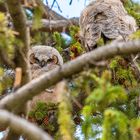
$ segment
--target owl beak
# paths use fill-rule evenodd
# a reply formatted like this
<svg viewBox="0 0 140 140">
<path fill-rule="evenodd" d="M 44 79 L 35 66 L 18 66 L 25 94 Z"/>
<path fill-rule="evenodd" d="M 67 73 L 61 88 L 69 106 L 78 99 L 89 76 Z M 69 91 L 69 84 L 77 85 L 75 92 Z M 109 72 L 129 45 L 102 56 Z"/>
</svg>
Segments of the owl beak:
<svg viewBox="0 0 140 140">
<path fill-rule="evenodd" d="M 47 64 L 46 63 L 43 59 L 43 61 L 41 61 L 40 66 L 43 67 Z"/>
</svg>

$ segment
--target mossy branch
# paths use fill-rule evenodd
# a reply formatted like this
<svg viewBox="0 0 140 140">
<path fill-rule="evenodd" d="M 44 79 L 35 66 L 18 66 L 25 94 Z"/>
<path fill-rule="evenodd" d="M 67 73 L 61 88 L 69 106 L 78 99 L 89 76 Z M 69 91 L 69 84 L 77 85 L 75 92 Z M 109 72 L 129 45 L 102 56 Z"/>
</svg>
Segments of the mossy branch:
<svg viewBox="0 0 140 140">
<path fill-rule="evenodd" d="M 22 6 L 19 0 L 6 0 L 6 3 L 10 14 L 13 20 L 14 28 L 19 34 L 18 36 L 17 34 L 17 37 L 21 43 L 20 42 L 20 46 L 16 46 L 15 62 L 16 66 L 17 67 L 21 67 L 23 72 L 23 74 L 22 85 L 23 85 L 29 81 L 28 66 L 28 60 L 27 62 L 28 54 L 29 46 L 30 42 L 29 31 L 26 25 L 26 17 L 24 12 L 22 8 Z"/>
<path fill-rule="evenodd" d="M 42 75 L 36 79 L 33 80 L 24 86 L 19 89 L 14 93 L 7 96 L 0 101 L 0 108 L 4 108 L 8 110 L 15 110 L 15 111 L 19 112 L 25 103 L 33 97 L 38 94 L 42 91 L 51 86 L 62 80 L 62 79 L 71 77 L 73 75 L 85 70 L 86 67 L 93 67 L 95 63 L 93 62 L 97 62 L 102 60 L 105 59 L 114 57 L 116 55 L 126 55 L 140 52 L 140 40 L 136 40 L 138 41 L 133 41 L 118 43 L 113 43 L 113 44 L 98 48 L 97 49 L 78 57 L 75 59 L 65 64 L 59 68 L 54 69 Z"/>
</svg>

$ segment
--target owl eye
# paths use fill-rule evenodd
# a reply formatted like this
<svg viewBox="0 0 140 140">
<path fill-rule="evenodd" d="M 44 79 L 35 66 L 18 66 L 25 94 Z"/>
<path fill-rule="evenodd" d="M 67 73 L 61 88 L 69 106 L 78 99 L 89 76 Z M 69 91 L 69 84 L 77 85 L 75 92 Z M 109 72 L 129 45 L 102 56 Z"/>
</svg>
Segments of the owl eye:
<svg viewBox="0 0 140 140">
<path fill-rule="evenodd" d="M 55 64 L 59 63 L 58 62 L 58 57 L 55 55 L 53 55 L 52 59 Z"/>
<path fill-rule="evenodd" d="M 52 58 L 49 59 L 48 58 L 47 63 L 52 63 L 57 64 L 58 62 L 58 57 L 55 55 L 53 55 Z"/>
<path fill-rule="evenodd" d="M 30 62 L 31 64 L 38 63 L 39 63 L 39 60 L 37 59 L 33 53 L 29 56 Z"/>
</svg>

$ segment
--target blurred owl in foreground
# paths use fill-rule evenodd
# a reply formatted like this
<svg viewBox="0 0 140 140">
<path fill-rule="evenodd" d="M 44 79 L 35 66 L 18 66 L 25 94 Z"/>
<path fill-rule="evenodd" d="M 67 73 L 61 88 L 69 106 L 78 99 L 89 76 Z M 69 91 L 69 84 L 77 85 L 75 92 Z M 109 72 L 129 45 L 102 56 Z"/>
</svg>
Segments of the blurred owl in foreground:
<svg viewBox="0 0 140 140">
<path fill-rule="evenodd" d="M 29 52 L 29 56 L 31 67 L 32 79 L 36 78 L 45 73 L 55 68 L 63 65 L 63 59 L 59 52 L 54 48 L 49 46 L 38 45 L 31 48 Z M 48 103 L 49 102 L 55 102 L 57 100 L 54 86 L 52 89 L 47 89 L 39 95 L 35 96 L 30 102 L 28 105 L 30 109 L 29 110 L 33 107 L 34 107 L 36 103 L 40 101 Z"/>
<path fill-rule="evenodd" d="M 80 18 L 80 34 L 83 44 L 84 48 L 85 46 L 86 51 L 89 51 L 95 48 L 97 42 L 102 36 L 105 44 L 107 40 L 122 39 L 126 39 L 128 36 L 129 35 L 136 31 L 137 28 L 136 23 L 134 18 L 128 15 L 128 14 L 124 8 L 122 2 L 119 0 L 95 0 L 97 1 L 92 1 L 82 12 Z"/>
</svg>

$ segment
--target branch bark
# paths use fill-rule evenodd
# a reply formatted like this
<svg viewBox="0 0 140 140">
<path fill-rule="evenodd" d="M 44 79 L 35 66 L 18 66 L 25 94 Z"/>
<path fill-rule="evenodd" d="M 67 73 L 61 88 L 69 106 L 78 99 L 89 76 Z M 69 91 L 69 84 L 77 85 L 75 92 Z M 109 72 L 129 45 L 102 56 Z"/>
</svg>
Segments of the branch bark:
<svg viewBox="0 0 140 140">
<path fill-rule="evenodd" d="M 68 20 L 49 20 L 43 19 L 41 20 L 42 26 L 42 28 L 40 30 L 44 32 L 55 31 L 57 31 L 62 32 L 64 28 L 66 32 L 67 30 L 68 32 L 69 26 L 73 25 L 77 25 L 78 27 L 79 23 L 79 19 L 77 18 L 72 18 Z M 33 22 L 31 21 L 27 21 L 27 24 L 31 29 L 32 27 Z"/>
<path fill-rule="evenodd" d="M 11 16 L 13 20 L 14 27 L 15 29 L 19 34 L 17 37 L 20 42 L 18 45 L 20 46 L 16 46 L 15 51 L 15 56 L 14 61 L 16 65 L 16 67 L 18 67 L 22 68 L 22 77 L 21 86 L 25 84 L 30 80 L 29 67 L 28 57 L 28 53 L 30 42 L 29 28 L 26 27 L 26 17 L 21 4 L 21 1 L 17 0 L 6 0 L 7 7 Z M 12 129 L 11 129 L 8 134 L 7 139 L 10 140 L 17 140 L 19 136 L 20 135 L 15 134 Z"/>
<path fill-rule="evenodd" d="M 26 26 L 26 17 L 21 4 L 19 0 L 6 0 L 7 7 L 11 16 L 13 20 L 14 28 L 14 29 L 20 34 L 16 37 L 21 41 L 20 46 L 16 46 L 15 62 L 16 66 L 17 67 L 21 67 L 23 72 L 21 85 L 23 85 L 29 81 L 29 73 L 28 75 L 29 64 L 27 60 L 28 56 L 28 53 L 27 53 L 29 49 L 30 42 L 29 38 L 30 39 L 29 31 L 27 27 Z"/>
<path fill-rule="evenodd" d="M 9 95 L 4 98 L 0 101 L 0 108 L 6 109 L 10 111 L 13 110 L 19 112 L 20 110 L 26 102 L 36 95 L 40 93 L 40 92 L 53 85 L 65 78 L 69 78 L 69 77 L 82 71 L 86 68 L 84 67 L 92 67 L 94 66 L 94 62 L 96 62 L 109 58 L 113 57 L 116 55 L 126 55 L 140 52 L 140 40 L 136 40 L 138 41 L 133 41 L 118 43 L 113 43 L 113 44 L 98 48 L 97 49 L 82 55 L 71 61 L 63 65 L 62 67 L 54 69 L 45 74 L 42 75 L 38 78 L 33 80 L 27 84 L 16 91 L 16 92 Z"/>
<path fill-rule="evenodd" d="M 38 127 L 27 121 L 26 120 L 16 116 L 11 113 L 8 112 L 4 110 L 0 110 L 0 124 L 4 126 L 4 127 L 8 127 L 12 129 L 15 132 L 22 135 L 28 139 L 31 140 L 53 140 L 46 132 L 42 132 L 44 131 L 38 128 Z"/>
</svg>

